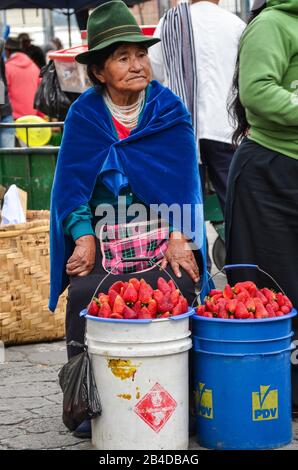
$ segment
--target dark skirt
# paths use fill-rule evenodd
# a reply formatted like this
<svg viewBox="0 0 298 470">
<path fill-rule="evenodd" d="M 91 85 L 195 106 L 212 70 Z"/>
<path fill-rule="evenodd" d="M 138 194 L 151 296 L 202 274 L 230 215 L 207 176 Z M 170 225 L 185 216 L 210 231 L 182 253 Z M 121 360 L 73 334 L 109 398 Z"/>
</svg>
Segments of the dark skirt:
<svg viewBox="0 0 298 470">
<path fill-rule="evenodd" d="M 94 268 L 90 274 L 82 277 L 78 276 L 71 277 L 68 292 L 68 297 L 66 315 L 66 337 L 67 343 L 73 340 L 82 344 L 84 341 L 85 323 L 85 319 L 79 316 L 80 311 L 87 307 L 96 288 L 100 282 L 107 274 L 102 265 L 102 257 L 99 242 L 97 239 L 97 244 L 96 259 Z M 143 278 L 154 287 L 156 288 L 157 278 L 161 276 L 168 280 L 168 276 L 157 268 L 155 268 L 149 271 L 137 273 L 116 275 L 112 274 L 104 281 L 99 290 L 106 293 L 113 282 L 121 280 L 124 282 L 133 277 L 140 279 Z M 167 270 L 174 279 L 182 293 L 187 299 L 190 305 L 195 297 L 195 284 L 186 272 L 181 270 L 182 276 L 180 279 L 176 277 L 171 268 L 168 265 Z M 80 348 L 69 346 L 67 347 L 68 359 L 81 352 Z"/>
</svg>

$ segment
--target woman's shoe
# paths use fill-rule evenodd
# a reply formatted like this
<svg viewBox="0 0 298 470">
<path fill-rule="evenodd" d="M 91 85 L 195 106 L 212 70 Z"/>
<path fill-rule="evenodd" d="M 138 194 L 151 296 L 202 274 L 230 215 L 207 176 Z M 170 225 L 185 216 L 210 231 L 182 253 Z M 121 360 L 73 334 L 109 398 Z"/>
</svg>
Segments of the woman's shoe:
<svg viewBox="0 0 298 470">
<path fill-rule="evenodd" d="M 84 420 L 75 430 L 73 433 L 74 438 L 75 437 L 82 438 L 88 438 L 90 439 L 92 434 L 91 431 L 91 420 Z"/>
</svg>

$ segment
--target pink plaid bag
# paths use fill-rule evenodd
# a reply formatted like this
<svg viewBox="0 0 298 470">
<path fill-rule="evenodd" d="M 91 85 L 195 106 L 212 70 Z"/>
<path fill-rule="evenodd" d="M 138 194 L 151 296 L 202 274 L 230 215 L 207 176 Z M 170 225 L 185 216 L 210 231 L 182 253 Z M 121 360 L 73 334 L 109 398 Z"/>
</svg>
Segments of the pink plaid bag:
<svg viewBox="0 0 298 470">
<path fill-rule="evenodd" d="M 100 229 L 99 237 L 102 255 L 102 264 L 104 269 L 112 274 L 134 273 L 147 271 L 155 267 L 148 261 L 143 261 L 121 262 L 122 258 L 133 258 L 148 257 L 155 263 L 160 263 L 164 257 L 168 246 L 169 228 L 166 224 L 159 220 L 115 225 L 103 225 Z"/>
</svg>

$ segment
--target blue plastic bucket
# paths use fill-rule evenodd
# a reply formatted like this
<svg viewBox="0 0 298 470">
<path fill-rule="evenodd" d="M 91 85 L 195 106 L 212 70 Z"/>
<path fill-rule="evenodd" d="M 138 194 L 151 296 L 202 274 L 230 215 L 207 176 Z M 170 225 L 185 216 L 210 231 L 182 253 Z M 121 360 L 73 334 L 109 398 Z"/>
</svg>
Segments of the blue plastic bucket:
<svg viewBox="0 0 298 470">
<path fill-rule="evenodd" d="M 282 317 L 254 320 L 231 320 L 193 316 L 194 379 L 196 392 L 197 438 L 201 446 L 213 449 L 267 449 L 280 447 L 292 441 L 291 404 L 291 378 L 290 369 L 291 341 L 292 335 L 291 320 L 297 313 L 294 308 L 291 313 Z"/>
</svg>

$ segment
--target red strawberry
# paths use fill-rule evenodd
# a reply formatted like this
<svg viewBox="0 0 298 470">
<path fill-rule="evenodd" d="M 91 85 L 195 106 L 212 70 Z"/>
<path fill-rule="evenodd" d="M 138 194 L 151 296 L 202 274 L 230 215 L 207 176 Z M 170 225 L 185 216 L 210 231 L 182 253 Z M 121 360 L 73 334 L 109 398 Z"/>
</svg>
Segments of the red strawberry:
<svg viewBox="0 0 298 470">
<path fill-rule="evenodd" d="M 126 304 L 123 310 L 123 317 L 126 319 L 136 319 L 138 318 L 138 314 L 132 309 L 128 306 Z"/>
<path fill-rule="evenodd" d="M 144 307 L 141 308 L 141 312 L 139 313 L 138 314 L 138 318 L 141 319 L 150 319 L 152 318 L 151 314 L 148 310 L 148 308 L 144 306 Z"/>
<path fill-rule="evenodd" d="M 105 302 L 106 303 L 101 304 L 98 314 L 99 317 L 108 318 L 109 318 L 112 313 L 111 307 L 110 307 L 109 303 Z"/>
<path fill-rule="evenodd" d="M 123 288 L 124 283 L 122 281 L 118 281 L 114 283 L 110 286 L 110 287 L 108 291 L 109 294 L 110 290 L 112 290 L 117 291 L 115 292 L 120 293 L 122 286 Z"/>
<path fill-rule="evenodd" d="M 156 300 L 152 299 L 149 302 L 147 307 L 152 317 L 154 316 L 155 318 L 157 311 L 157 304 Z"/>
<path fill-rule="evenodd" d="M 285 314 L 286 314 L 290 313 L 291 309 L 286 305 L 285 305 L 281 307 L 280 306 L 280 311 L 281 311 Z"/>
<path fill-rule="evenodd" d="M 262 318 L 267 318 L 269 317 L 269 313 L 268 312 L 264 306 L 265 305 L 258 304 L 256 307 L 255 318 L 259 319 Z"/>
<path fill-rule="evenodd" d="M 98 301 L 99 299 L 100 304 L 109 302 L 109 296 L 103 293 L 100 293 L 98 296 Z"/>
<path fill-rule="evenodd" d="M 275 312 L 271 304 L 269 302 L 265 307 L 269 315 L 269 317 L 275 317 Z"/>
<path fill-rule="evenodd" d="M 245 303 L 245 305 L 248 311 L 254 313 L 255 313 L 256 307 L 254 300 L 255 299 L 248 299 Z"/>
<path fill-rule="evenodd" d="M 139 291 L 140 283 L 140 281 L 136 278 L 132 278 L 128 281 L 132 284 L 133 284 L 137 292 Z"/>
<path fill-rule="evenodd" d="M 176 290 L 172 291 L 170 297 L 171 301 L 175 307 L 178 304 L 180 296 L 180 291 L 178 289 L 174 289 Z"/>
<path fill-rule="evenodd" d="M 159 289 L 155 289 L 157 290 L 154 290 L 153 294 L 153 298 L 158 302 L 162 300 L 164 296 L 164 295 Z"/>
<path fill-rule="evenodd" d="M 88 307 L 88 314 L 92 316 L 97 316 L 98 314 L 99 307 L 96 301 L 94 300 L 92 300 Z"/>
<path fill-rule="evenodd" d="M 210 289 L 209 296 L 210 297 L 214 297 L 212 296 L 219 295 L 219 293 L 222 297 L 222 293 L 223 294 L 221 290 L 213 289 L 211 291 Z"/>
<path fill-rule="evenodd" d="M 210 312 L 213 312 L 214 303 L 206 297 L 205 300 L 205 302 L 206 310 Z"/>
<path fill-rule="evenodd" d="M 123 316 L 121 314 L 117 313 L 115 313 L 113 312 L 110 316 L 110 318 L 117 319 L 123 319 Z"/>
<path fill-rule="evenodd" d="M 281 306 L 285 305 L 285 301 L 284 297 L 286 297 L 281 293 L 280 292 L 276 294 L 276 300 L 279 306 Z"/>
<path fill-rule="evenodd" d="M 238 303 L 238 300 L 236 299 L 232 299 L 234 300 L 230 300 L 226 303 L 226 307 L 225 307 L 227 311 L 230 315 L 235 313 L 236 308 Z"/>
<path fill-rule="evenodd" d="M 108 296 L 109 300 L 109 304 L 112 309 L 116 298 L 119 294 L 115 291 L 111 289 L 110 288 Z"/>
<path fill-rule="evenodd" d="M 227 313 L 225 304 L 222 303 L 218 305 L 218 315 L 217 313 L 218 318 L 222 318 L 227 319 L 228 317 L 228 313 Z"/>
<path fill-rule="evenodd" d="M 267 298 L 268 302 L 271 302 L 276 300 L 276 294 L 271 290 L 267 288 L 263 288 L 262 290 L 261 288 L 261 291 L 265 296 Z"/>
<path fill-rule="evenodd" d="M 177 289 L 176 285 L 175 285 L 173 280 L 171 278 L 168 282 L 168 286 L 170 287 L 172 293 L 173 292 L 176 290 L 177 290 Z"/>
<path fill-rule="evenodd" d="M 157 286 L 159 290 L 163 293 L 171 292 L 171 288 L 165 280 L 164 278 L 160 277 L 159 277 L 157 281 Z"/>
<path fill-rule="evenodd" d="M 181 301 L 179 301 L 177 305 L 172 309 L 172 315 L 175 316 L 179 315 L 185 312 L 183 312 L 183 307 Z"/>
<path fill-rule="evenodd" d="M 169 318 L 171 316 L 170 312 L 166 312 L 158 316 L 158 318 Z"/>
<path fill-rule="evenodd" d="M 273 309 L 275 312 L 281 309 L 276 301 L 271 301 L 270 304 Z"/>
<path fill-rule="evenodd" d="M 248 300 L 250 299 L 250 295 L 248 291 L 244 288 L 243 287 L 240 293 L 236 295 L 236 297 L 239 302 L 243 302 L 244 303 Z"/>
<path fill-rule="evenodd" d="M 138 296 L 138 300 L 140 300 L 143 304 L 147 304 L 152 299 L 153 291 L 152 287 L 143 279 L 141 279 L 140 284 L 140 286 Z"/>
<path fill-rule="evenodd" d="M 123 294 L 123 299 L 125 303 L 129 304 L 133 304 L 137 301 L 138 297 L 138 293 L 133 284 L 132 283 L 128 283 L 128 285 L 126 289 Z"/>
<path fill-rule="evenodd" d="M 232 299 L 234 298 L 234 294 L 232 289 L 230 285 L 228 284 L 227 284 L 224 289 L 223 292 L 223 297 L 227 299 Z"/>
<path fill-rule="evenodd" d="M 164 313 L 173 309 L 173 302 L 172 304 L 170 297 L 171 297 L 171 293 L 169 290 L 163 297 L 160 301 L 157 301 L 157 308 L 159 313 Z"/>
<path fill-rule="evenodd" d="M 279 311 L 275 312 L 275 316 L 278 317 L 284 316 L 284 314 L 281 310 L 277 310 Z"/>
<path fill-rule="evenodd" d="M 202 316 L 204 315 L 205 311 L 205 306 L 203 305 L 201 305 L 197 307 L 196 311 L 197 315 Z"/>
<path fill-rule="evenodd" d="M 293 309 L 293 305 L 289 298 L 285 295 L 283 297 L 284 301 L 284 305 L 285 305 L 290 308 L 291 311 Z"/>
<path fill-rule="evenodd" d="M 212 300 L 215 304 L 216 303 L 221 299 L 223 299 L 222 293 L 218 294 L 217 294 L 213 296 L 212 295 Z"/>
<path fill-rule="evenodd" d="M 186 313 L 188 310 L 188 303 L 186 299 L 186 298 L 181 295 L 180 300 L 182 307 L 182 313 Z"/>
<path fill-rule="evenodd" d="M 243 283 L 242 281 L 242 285 L 247 291 L 252 292 L 250 291 L 255 291 L 257 288 L 256 284 L 254 282 L 250 281 L 244 281 Z"/>
<path fill-rule="evenodd" d="M 119 295 L 117 295 L 117 296 L 114 303 L 113 308 L 113 313 L 116 313 L 122 315 L 123 311 L 124 311 L 125 303 L 121 296 Z"/>
<path fill-rule="evenodd" d="M 260 299 L 264 306 L 265 305 L 268 303 L 268 300 L 266 296 L 259 290 L 258 290 L 255 297 Z"/>
<path fill-rule="evenodd" d="M 133 309 L 137 314 L 141 312 L 142 305 L 141 301 L 137 301 L 133 307 Z"/>
<path fill-rule="evenodd" d="M 235 318 L 240 319 L 245 319 L 249 317 L 249 313 L 246 307 L 243 302 L 238 302 L 238 303 L 235 310 Z"/>
</svg>

